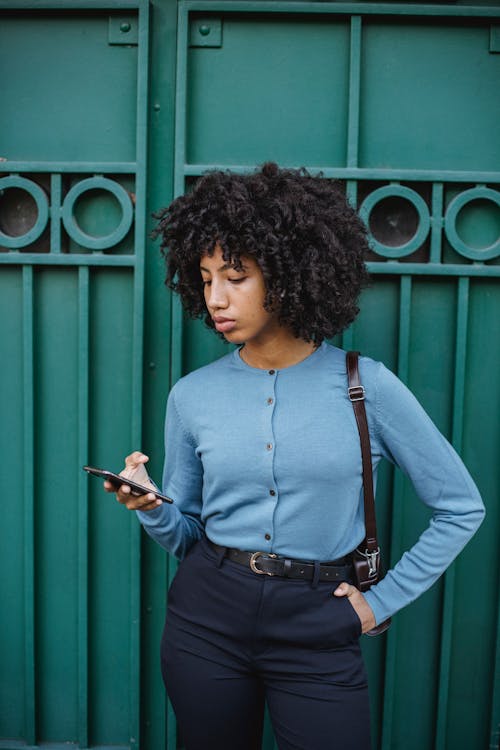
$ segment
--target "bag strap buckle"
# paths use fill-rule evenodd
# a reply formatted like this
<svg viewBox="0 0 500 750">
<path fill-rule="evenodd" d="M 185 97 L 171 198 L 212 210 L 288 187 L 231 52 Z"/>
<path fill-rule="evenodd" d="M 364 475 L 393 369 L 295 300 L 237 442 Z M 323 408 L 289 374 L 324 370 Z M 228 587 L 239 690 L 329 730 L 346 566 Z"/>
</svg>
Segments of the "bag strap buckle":
<svg viewBox="0 0 500 750">
<path fill-rule="evenodd" d="M 377 576 L 378 570 L 378 563 L 380 555 L 380 548 L 379 547 L 375 550 L 371 551 L 366 548 L 364 552 L 358 548 L 357 551 L 361 556 L 365 558 L 368 564 L 368 577 L 373 578 Z"/>
<path fill-rule="evenodd" d="M 365 400 L 365 388 L 361 385 L 352 386 L 348 387 L 348 395 L 351 402 Z"/>
</svg>

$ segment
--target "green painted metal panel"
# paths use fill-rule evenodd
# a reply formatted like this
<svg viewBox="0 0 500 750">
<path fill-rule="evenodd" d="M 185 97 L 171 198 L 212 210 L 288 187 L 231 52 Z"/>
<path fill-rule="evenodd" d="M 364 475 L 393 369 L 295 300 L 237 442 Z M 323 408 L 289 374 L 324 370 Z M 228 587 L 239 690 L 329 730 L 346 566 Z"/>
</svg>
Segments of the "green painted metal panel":
<svg viewBox="0 0 500 750">
<path fill-rule="evenodd" d="M 52 161 L 63 158 L 68 161 L 134 161 L 136 126 L 135 92 L 137 77 L 137 47 L 108 45 L 108 17 L 72 12 L 71 17 L 63 14 L 40 16 L 25 14 L 21 24 L 17 16 L 4 17 L 0 26 L 0 39 L 2 79 L 2 127 L 5 137 L 1 155 L 9 160 L 36 161 Z M 6 74 L 13 65 L 17 71 L 15 75 Z"/>
<path fill-rule="evenodd" d="M 387 637 L 363 642 L 371 682 L 374 746 L 379 749 L 485 750 L 497 742 L 500 723 L 500 621 L 496 556 L 500 520 L 498 490 L 498 344 L 495 323 L 499 314 L 500 157 L 497 138 L 499 61 L 491 42 L 500 14 L 498 6 L 423 5 L 210 1 L 139 0 L 0 2 L 0 66 L 3 74 L 0 162 L 0 207 L 0 337 L 4 367 L 0 368 L 1 414 L 0 448 L 18 481 L 19 497 L 4 504 L 0 572 L 2 602 L 0 654 L 0 749 L 75 746 L 174 750 L 182 745 L 161 682 L 157 655 L 168 585 L 177 565 L 140 533 L 134 518 L 107 498 L 78 468 L 87 461 L 119 467 L 123 454 L 140 445 L 151 457 L 152 475 L 160 477 L 164 404 L 172 380 L 228 351 L 200 322 L 187 321 L 161 284 L 164 271 L 155 246 L 144 242 L 150 213 L 182 191 L 208 167 L 228 166 L 245 172 L 266 159 L 323 170 L 326 176 L 345 180 L 348 196 L 363 211 L 373 236 L 373 286 L 363 293 L 360 318 L 335 342 L 382 360 L 405 380 L 464 457 L 485 496 L 489 519 L 443 580 L 396 618 Z M 384 464 L 378 480 L 378 515 L 385 555 L 393 561 L 427 523 L 428 515 L 401 474 Z M 266 723 L 263 750 L 274 747 L 270 722 Z M 198 33 L 202 22 L 214 35 Z"/>
<path fill-rule="evenodd" d="M 192 2 L 181 5 L 179 22 L 178 91 L 177 110 L 176 191 L 184 191 L 193 177 L 206 169 L 228 165 L 244 172 L 270 156 L 290 165 L 320 166 L 326 175 L 347 180 L 349 198 L 360 207 L 372 232 L 375 251 L 369 262 L 375 286 L 363 294 L 360 317 L 341 341 L 383 360 L 407 381 L 442 430 L 463 454 L 474 473 L 464 442 L 466 415 L 475 409 L 476 392 L 468 392 L 469 372 L 479 354 L 470 348 L 472 307 L 470 278 L 498 276 L 499 245 L 497 91 L 500 69 L 488 50 L 489 24 L 479 20 L 406 18 L 395 21 L 351 8 L 349 45 L 339 43 L 339 29 L 346 30 L 342 9 L 330 6 L 331 16 L 293 18 L 290 13 L 307 13 L 306 6 L 284 7 L 282 16 L 263 17 L 263 4 L 241 5 L 239 17 L 225 15 L 221 4 L 204 4 L 203 22 L 207 24 L 207 9 L 212 9 L 222 29 L 217 47 L 191 46 L 202 5 Z M 491 699 L 489 687 L 495 680 L 491 661 L 481 659 L 481 649 L 467 649 L 476 671 L 474 686 L 462 687 L 467 678 L 455 642 L 473 643 L 477 630 L 458 612 L 471 606 L 490 622 L 484 653 L 497 649 L 497 595 L 490 609 L 468 578 L 482 541 L 480 535 L 441 581 L 397 618 L 385 641 L 363 643 L 372 685 L 373 733 L 376 748 L 487 748 L 496 726 L 498 707 Z M 280 47 L 282 34 L 293 40 L 286 54 L 289 69 L 309 55 L 294 40 L 306 27 L 310 32 L 316 21 L 334 49 L 335 66 L 320 83 L 323 97 L 343 117 L 342 134 L 324 118 L 319 143 L 301 142 L 301 119 L 290 117 L 282 98 L 293 94 L 287 78 L 277 65 L 267 69 Z M 384 548 L 394 562 L 424 528 L 430 518 L 401 474 L 384 466 L 377 491 Z M 178 322 L 174 332 L 179 365 L 174 368 L 174 377 L 222 354 L 225 347 L 199 324 L 184 320 L 177 310 Z M 256 144 L 249 133 L 260 130 L 259 111 L 266 111 L 272 98 L 267 87 L 270 80 L 276 96 L 268 133 Z M 314 110 L 298 76 L 294 105 L 302 103 L 314 121 Z M 247 95 L 243 105 L 233 96 L 235 69 Z M 242 43 L 248 27 L 247 43 L 259 27 L 259 54 Z M 484 340 L 494 342 L 494 316 L 484 323 Z M 280 145 L 273 144 L 274 118 L 282 117 Z M 244 65 L 251 58 L 254 81 L 248 85 Z M 222 102 L 213 110 L 212 92 L 226 92 Z M 310 151 L 330 138 L 335 144 L 319 153 Z M 499 501 L 493 489 L 484 493 L 488 505 Z M 488 472 L 487 462 L 479 461 L 475 477 Z M 475 106 L 462 112 L 473 91 Z M 459 713 L 463 732 L 451 726 Z M 272 736 L 267 733 L 263 747 L 273 748 Z M 243 127 L 235 119 L 241 111 L 246 113 Z M 491 533 L 499 533 L 495 511 Z M 473 692 L 483 694 L 484 701 L 472 700 Z M 303 31 L 302 41 L 314 38 Z"/>
<path fill-rule="evenodd" d="M 326 24 L 324 19 L 304 19 L 301 24 L 286 20 L 226 18 L 222 26 L 222 44 L 220 48 L 190 46 L 188 57 L 188 102 L 186 116 L 189 123 L 187 138 L 187 162 L 196 163 L 253 164 L 268 156 L 283 164 L 293 164 L 299 150 L 305 163 L 342 165 L 346 146 L 348 83 L 347 68 L 349 53 L 349 25 L 345 20 Z M 288 138 L 283 138 L 284 129 L 288 129 Z M 329 91 L 336 91 L 334 96 L 324 95 Z"/>
<path fill-rule="evenodd" d="M 11 675 L 19 675 L 13 688 L 7 682 L 0 712 L 0 747 L 52 747 L 61 743 L 82 747 L 136 748 L 140 742 L 140 531 L 132 515 L 119 511 L 80 470 L 84 462 L 119 466 L 124 454 L 141 441 L 144 268 L 146 211 L 146 140 L 149 9 L 147 2 L 37 4 L 19 14 L 19 5 L 0 4 L 0 67 L 19 74 L 4 74 L 0 191 L 0 256 L 2 260 L 2 331 L 14 368 L 2 378 L 2 400 L 14 438 L 5 437 L 6 461 L 21 480 L 21 503 L 14 518 L 7 516 L 11 533 L 5 551 L 8 561 L 20 557 L 14 576 L 5 564 L 1 580 L 12 600 L 13 631 L 0 654 Z M 120 36 L 128 23 L 133 34 L 123 44 Z"/>
<path fill-rule="evenodd" d="M 500 146 L 496 137 L 496 124 L 500 117 L 500 103 L 497 95 L 500 72 L 500 58 L 488 52 L 489 24 L 441 22 L 418 23 L 414 20 L 389 24 L 374 19 L 365 25 L 363 32 L 362 81 L 360 137 L 360 165 L 365 167 L 394 166 L 416 169 L 428 168 L 449 169 L 491 169 L 500 160 Z"/>
</svg>

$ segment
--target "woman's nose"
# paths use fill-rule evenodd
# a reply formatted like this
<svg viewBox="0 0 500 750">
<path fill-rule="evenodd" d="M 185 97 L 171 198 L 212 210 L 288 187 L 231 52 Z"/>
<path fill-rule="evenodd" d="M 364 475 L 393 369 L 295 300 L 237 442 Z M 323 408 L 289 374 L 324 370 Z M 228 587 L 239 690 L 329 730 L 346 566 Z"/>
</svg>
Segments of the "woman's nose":
<svg viewBox="0 0 500 750">
<path fill-rule="evenodd" d="M 223 285 L 212 280 L 212 283 L 210 284 L 207 302 L 208 307 L 212 309 L 222 309 L 228 306 L 227 295 Z"/>
</svg>

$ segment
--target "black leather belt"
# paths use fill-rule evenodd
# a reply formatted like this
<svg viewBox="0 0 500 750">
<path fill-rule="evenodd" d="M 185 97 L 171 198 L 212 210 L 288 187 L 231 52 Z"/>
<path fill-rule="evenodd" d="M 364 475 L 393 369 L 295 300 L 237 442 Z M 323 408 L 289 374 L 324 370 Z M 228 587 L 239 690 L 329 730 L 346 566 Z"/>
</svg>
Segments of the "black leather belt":
<svg viewBox="0 0 500 750">
<path fill-rule="evenodd" d="M 260 551 L 254 552 L 245 551 L 233 548 L 228 548 L 214 543 L 208 540 L 210 546 L 221 558 L 225 558 L 250 568 L 254 573 L 296 579 L 340 582 L 341 581 L 352 581 L 352 566 L 347 557 L 332 561 L 316 564 L 311 561 L 304 561 L 291 559 Z"/>
</svg>

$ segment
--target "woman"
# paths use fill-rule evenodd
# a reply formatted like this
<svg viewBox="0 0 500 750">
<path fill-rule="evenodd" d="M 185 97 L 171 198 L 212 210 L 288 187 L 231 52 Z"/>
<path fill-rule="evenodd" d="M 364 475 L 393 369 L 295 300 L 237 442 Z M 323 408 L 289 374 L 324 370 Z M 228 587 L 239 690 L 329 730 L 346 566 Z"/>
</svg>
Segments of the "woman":
<svg viewBox="0 0 500 750">
<path fill-rule="evenodd" d="M 382 456 L 394 462 L 409 475 L 421 500 L 434 510 L 429 528 L 382 580 L 363 596 L 353 584 L 350 554 L 364 537 L 360 443 L 347 390 L 345 352 L 324 342 L 351 324 L 358 311 L 357 298 L 368 279 L 363 260 L 367 247 L 365 228 L 335 183 L 300 170 L 281 170 L 271 162 L 251 176 L 217 172 L 202 177 L 189 195 L 178 198 L 157 217 L 167 263 L 167 284 L 178 292 L 189 315 L 199 317 L 237 348 L 223 358 L 182 378 L 171 391 L 167 408 L 163 492 L 175 500 L 172 506 L 163 505 L 150 494 L 134 498 L 124 486 L 117 494 L 118 500 L 137 513 L 148 534 L 182 561 L 171 588 L 161 653 L 163 675 L 187 750 L 254 750 L 260 746 L 264 705 L 266 701 L 279 748 L 283 750 L 359 750 L 370 746 L 367 683 L 358 637 L 416 598 L 438 578 L 479 526 L 485 511 L 475 486 L 458 456 L 402 383 L 379 363 L 361 357 L 360 372 L 365 389 L 374 473 Z M 127 457 L 124 474 L 147 484 L 146 455 L 136 452 Z"/>
</svg>

